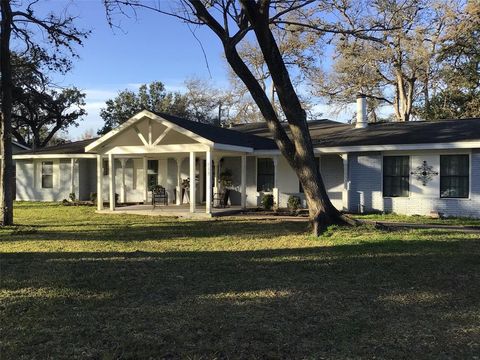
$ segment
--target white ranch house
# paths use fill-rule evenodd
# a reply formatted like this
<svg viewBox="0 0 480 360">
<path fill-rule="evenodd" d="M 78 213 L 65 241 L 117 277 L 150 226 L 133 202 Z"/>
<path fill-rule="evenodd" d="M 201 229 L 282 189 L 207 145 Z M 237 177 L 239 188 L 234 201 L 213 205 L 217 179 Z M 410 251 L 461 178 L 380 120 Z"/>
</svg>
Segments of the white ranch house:
<svg viewBox="0 0 480 360">
<path fill-rule="evenodd" d="M 297 177 L 281 154 L 264 123 L 240 125 L 229 128 L 220 128 L 183 119 L 170 115 L 142 111 L 125 123 L 98 139 L 87 140 L 41 149 L 35 152 L 24 150 L 13 156 L 16 163 L 16 199 L 23 201 L 60 201 L 73 192 L 79 200 L 88 200 L 91 193 L 97 193 L 99 211 L 116 211 L 115 193 L 122 204 L 150 204 L 149 184 L 161 184 L 168 193 L 168 209 L 179 208 L 184 212 L 213 214 L 212 197 L 218 190 L 220 173 L 228 168 L 233 174 L 231 208 L 258 207 L 263 193 L 272 193 L 277 206 L 286 208 L 289 195 L 304 196 Z M 338 209 L 351 212 L 369 212 L 373 211 L 428 215 L 434 212 L 449 216 L 480 217 L 480 119 L 472 119 L 425 122 L 366 124 L 364 97 L 357 101 L 358 114 L 356 126 L 327 120 L 313 121 L 309 123 L 313 144 L 323 178 L 332 202 Z M 190 186 L 188 199 L 182 195 L 182 180 L 197 178 L 196 186 Z M 137 205 L 136 209 L 152 210 L 148 205 Z"/>
</svg>

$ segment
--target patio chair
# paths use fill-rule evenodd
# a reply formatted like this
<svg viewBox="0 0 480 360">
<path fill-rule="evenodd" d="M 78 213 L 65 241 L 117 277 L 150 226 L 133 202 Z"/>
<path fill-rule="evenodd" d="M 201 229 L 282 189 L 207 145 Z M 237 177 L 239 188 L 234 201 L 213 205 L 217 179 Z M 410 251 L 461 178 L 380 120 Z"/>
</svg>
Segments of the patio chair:
<svg viewBox="0 0 480 360">
<path fill-rule="evenodd" d="M 152 190 L 152 201 L 153 209 L 155 209 L 156 205 L 159 204 L 168 205 L 168 193 L 167 193 L 165 188 L 161 186 L 155 186 Z"/>
</svg>

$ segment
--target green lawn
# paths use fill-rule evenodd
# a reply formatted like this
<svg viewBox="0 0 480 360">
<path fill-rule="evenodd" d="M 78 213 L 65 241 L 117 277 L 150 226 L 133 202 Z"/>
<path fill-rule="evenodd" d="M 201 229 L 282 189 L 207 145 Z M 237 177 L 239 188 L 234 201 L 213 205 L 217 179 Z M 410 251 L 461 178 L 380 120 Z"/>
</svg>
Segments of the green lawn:
<svg viewBox="0 0 480 360">
<path fill-rule="evenodd" d="M 383 232 L 367 226 L 353 229 L 330 229 L 324 237 L 317 239 L 307 235 L 305 222 L 245 221 L 231 219 L 191 221 L 168 218 L 115 215 L 97 215 L 90 207 L 65 207 L 54 204 L 18 203 L 15 214 L 18 226 L 0 230 L 0 325 L 1 359 L 206 359 L 247 358 L 477 358 L 480 353 L 480 239 L 478 235 L 442 230 L 426 230 Z"/>
<path fill-rule="evenodd" d="M 391 222 L 400 222 L 416 224 L 439 224 L 443 225 L 464 226 L 471 226 L 480 227 L 480 219 L 466 218 L 434 218 L 426 216 L 414 215 L 410 216 L 406 215 L 402 215 L 390 213 L 386 213 L 384 214 L 373 214 L 357 215 L 353 215 L 355 218 L 363 220 Z"/>
</svg>

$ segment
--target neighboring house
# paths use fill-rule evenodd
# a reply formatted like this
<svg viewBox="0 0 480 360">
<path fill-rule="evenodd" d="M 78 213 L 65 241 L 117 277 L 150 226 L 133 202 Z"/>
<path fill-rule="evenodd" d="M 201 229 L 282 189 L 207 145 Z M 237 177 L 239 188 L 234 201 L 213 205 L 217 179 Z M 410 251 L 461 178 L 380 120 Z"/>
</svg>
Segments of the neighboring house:
<svg viewBox="0 0 480 360">
<path fill-rule="evenodd" d="M 180 204 L 182 180 L 197 177 L 197 185 L 189 189 L 191 211 L 195 211 L 196 204 L 205 204 L 205 211 L 210 213 L 212 193 L 205 189 L 212 188 L 216 193 L 220 173 L 228 168 L 233 174 L 232 206 L 257 207 L 263 194 L 273 193 L 276 204 L 285 208 L 290 194 L 304 198 L 297 176 L 282 156 L 263 123 L 241 125 L 227 129 L 190 121 L 169 115 L 142 111 L 125 123 L 100 138 L 45 148 L 34 152 L 23 152 L 13 156 L 17 163 L 17 200 L 58 201 L 68 197 L 73 191 L 82 200 L 88 199 L 91 193 L 96 193 L 114 210 L 116 202 L 112 201 L 117 193 L 121 203 L 150 202 L 148 187 L 158 183 L 167 189 L 170 204 Z M 353 125 L 326 120 L 313 121 L 309 123 L 313 143 L 323 178 L 332 202 L 338 209 L 354 212 L 376 211 L 427 215 L 434 211 L 447 216 L 480 217 L 480 119 L 450 120 L 446 121 L 366 124 L 365 99 L 360 97 L 358 101 L 357 124 Z M 103 210 L 103 203 L 99 202 L 98 208 Z"/>
</svg>

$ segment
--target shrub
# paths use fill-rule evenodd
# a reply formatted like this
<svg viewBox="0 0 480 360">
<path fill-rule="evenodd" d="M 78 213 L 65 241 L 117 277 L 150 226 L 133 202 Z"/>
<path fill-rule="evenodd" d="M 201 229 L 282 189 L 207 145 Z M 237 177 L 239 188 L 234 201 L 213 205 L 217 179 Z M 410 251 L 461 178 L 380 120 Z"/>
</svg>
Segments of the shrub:
<svg viewBox="0 0 480 360">
<path fill-rule="evenodd" d="M 231 170 L 229 169 L 225 169 L 225 170 L 221 172 L 219 177 L 220 179 L 221 186 L 225 189 L 231 187 L 233 184 L 233 175 Z"/>
<path fill-rule="evenodd" d="M 95 192 L 91 192 L 89 197 L 91 202 L 94 203 L 98 202 L 97 201 L 97 193 Z"/>
<path fill-rule="evenodd" d="M 298 196 L 290 195 L 288 199 L 287 206 L 290 211 L 295 212 L 301 207 L 301 201 L 299 197 Z"/>
<path fill-rule="evenodd" d="M 265 210 L 270 210 L 273 208 L 274 202 L 273 195 L 271 194 L 264 194 L 262 197 L 261 201 L 262 205 Z"/>
<path fill-rule="evenodd" d="M 72 203 L 75 203 L 76 201 L 76 196 L 74 192 L 73 192 L 69 194 L 69 198 Z"/>
</svg>

